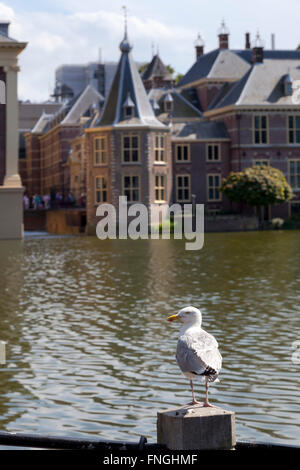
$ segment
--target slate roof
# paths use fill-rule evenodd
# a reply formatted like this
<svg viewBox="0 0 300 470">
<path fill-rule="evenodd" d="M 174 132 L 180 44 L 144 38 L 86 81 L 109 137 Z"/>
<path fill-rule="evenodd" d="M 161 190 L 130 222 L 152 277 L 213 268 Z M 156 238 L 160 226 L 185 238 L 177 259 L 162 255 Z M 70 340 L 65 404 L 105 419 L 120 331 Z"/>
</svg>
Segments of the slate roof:
<svg viewBox="0 0 300 470">
<path fill-rule="evenodd" d="M 150 63 L 142 75 L 142 79 L 145 81 L 151 79 L 155 77 L 161 77 L 165 79 L 166 80 L 172 80 L 172 76 L 169 71 L 160 58 L 158 54 L 154 55 Z"/>
<path fill-rule="evenodd" d="M 219 79 L 217 78 L 232 79 L 241 79 L 247 71 L 252 67 L 252 49 L 239 50 L 217 49 L 197 58 L 197 60 L 180 81 L 177 86 L 185 86 L 202 78 Z M 264 60 L 269 60 L 267 59 L 289 61 L 300 60 L 300 50 L 264 50 Z"/>
<path fill-rule="evenodd" d="M 201 79 L 202 78 L 218 79 L 222 78 L 227 79 L 238 79 L 246 73 L 250 67 L 250 65 L 245 58 L 228 49 L 218 49 L 210 52 L 199 57 L 195 63 L 179 82 L 177 86 L 183 86 Z"/>
<path fill-rule="evenodd" d="M 121 55 L 112 85 L 102 114 L 100 118 L 95 125 L 98 126 L 112 126 L 117 127 L 134 126 L 138 127 L 143 126 L 150 127 L 165 128 L 165 126 L 156 118 L 150 103 L 141 78 L 131 54 L 131 47 L 128 40 L 126 31 L 125 36 L 120 45 Z M 128 92 L 134 105 L 132 117 L 125 117 L 123 105 L 127 98 Z"/>
<path fill-rule="evenodd" d="M 103 96 L 91 85 L 89 84 L 75 101 L 62 121 L 61 124 L 74 124 L 78 123 L 80 119 L 87 111 L 93 104 L 101 104 L 104 100 Z"/>
<path fill-rule="evenodd" d="M 43 111 L 43 112 L 40 117 L 31 131 L 31 133 L 36 134 L 43 133 L 46 128 L 47 125 L 53 116 L 53 114 L 48 114 Z"/>
<path fill-rule="evenodd" d="M 181 119 L 192 118 L 201 118 L 202 114 L 199 108 L 198 108 L 181 93 L 174 89 L 157 88 L 150 90 L 148 96 L 150 101 L 153 100 L 157 105 L 155 113 L 158 118 L 163 121 L 167 121 L 171 118 Z M 171 113 L 166 113 L 164 109 L 164 102 L 167 101 L 173 100 L 173 109 Z"/>
<path fill-rule="evenodd" d="M 40 132 L 45 133 L 58 124 L 66 125 L 79 124 L 82 116 L 91 117 L 90 114 L 95 114 L 90 112 L 91 108 L 95 105 L 99 107 L 104 100 L 103 96 L 91 85 L 89 84 L 76 96 L 69 100 L 64 102 L 56 113 L 50 114 L 43 113 L 33 129 L 32 132 Z"/>
<path fill-rule="evenodd" d="M 0 42 L 13 42 L 17 43 L 18 41 L 5 34 L 5 33 L 0 30 Z"/>
<path fill-rule="evenodd" d="M 223 122 L 205 121 L 194 122 L 180 123 L 173 123 L 171 130 L 172 139 L 178 139 L 182 140 L 186 139 L 191 140 L 203 139 L 207 140 L 226 139 L 230 139 L 225 125 Z"/>
<path fill-rule="evenodd" d="M 219 101 L 215 108 L 220 108 L 232 105 L 238 106 L 257 105 L 296 105 L 294 93 L 297 92 L 295 88 L 293 95 L 285 95 L 284 90 L 284 81 L 288 73 L 293 81 L 300 80 L 300 53 L 299 60 L 283 59 L 264 59 L 263 63 L 256 64 L 252 65 L 251 69 L 238 81 L 232 86 L 230 91 Z"/>
</svg>

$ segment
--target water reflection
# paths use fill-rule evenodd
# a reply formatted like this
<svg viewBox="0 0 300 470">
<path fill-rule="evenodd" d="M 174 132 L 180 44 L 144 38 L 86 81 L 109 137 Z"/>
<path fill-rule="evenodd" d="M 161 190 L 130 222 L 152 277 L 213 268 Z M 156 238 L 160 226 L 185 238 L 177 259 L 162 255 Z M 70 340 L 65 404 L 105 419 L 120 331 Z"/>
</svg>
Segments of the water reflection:
<svg viewBox="0 0 300 470">
<path fill-rule="evenodd" d="M 237 437 L 299 443 L 300 408 L 299 403 L 299 366 L 291 363 L 292 342 L 300 338 L 299 328 L 300 294 L 299 234 L 295 232 L 268 232 L 264 233 L 206 234 L 204 250 L 187 252 L 181 240 L 105 241 L 82 237 L 30 237 L 23 242 L 0 242 L 0 261 L 1 339 L 8 341 L 8 364 L 0 369 L 0 417 L 2 429 L 13 431 L 42 432 L 70 435 L 91 434 L 110 439 L 134 439 L 142 433 L 155 441 L 156 410 L 184 403 L 190 398 L 187 380 L 180 374 L 174 358 L 178 327 L 166 323 L 166 316 L 191 303 L 201 308 L 204 317 L 203 326 L 218 338 L 224 362 L 220 383 L 211 387 L 211 398 L 216 404 L 237 411 Z M 198 395 L 204 393 L 200 384 L 197 388 Z"/>
</svg>

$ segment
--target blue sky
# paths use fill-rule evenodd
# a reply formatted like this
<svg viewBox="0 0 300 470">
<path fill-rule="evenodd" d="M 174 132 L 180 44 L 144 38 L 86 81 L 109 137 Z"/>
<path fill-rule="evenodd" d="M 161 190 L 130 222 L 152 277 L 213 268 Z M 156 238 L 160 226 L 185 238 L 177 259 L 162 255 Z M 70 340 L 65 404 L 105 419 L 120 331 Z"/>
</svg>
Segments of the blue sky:
<svg viewBox="0 0 300 470">
<path fill-rule="evenodd" d="M 270 48 L 271 33 L 275 33 L 277 49 L 294 49 L 300 42 L 299 22 L 300 12 L 300 0 L 253 0 L 247 3 L 238 0 L 147 0 L 54 0 L 41 2 L 34 0 L 0 1 L 0 19 L 11 21 L 10 33 L 12 37 L 29 43 L 27 48 L 20 57 L 19 95 L 21 99 L 44 100 L 48 98 L 50 90 L 54 87 L 54 69 L 64 63 L 85 63 L 97 60 L 101 47 L 103 60 L 118 61 L 120 53 L 118 47 L 123 34 L 122 5 L 126 4 L 129 11 L 129 35 L 134 47 L 133 54 L 136 61 L 147 61 L 151 59 L 151 45 L 153 41 L 159 45 L 160 54 L 164 62 L 173 66 L 177 72 L 185 73 L 194 62 L 194 41 L 199 31 L 205 40 L 205 50 L 209 51 L 217 47 L 217 31 L 223 17 L 230 31 L 230 48 L 244 48 L 244 33 L 249 31 L 253 40 L 258 29 L 265 44 L 266 48 Z"/>
</svg>

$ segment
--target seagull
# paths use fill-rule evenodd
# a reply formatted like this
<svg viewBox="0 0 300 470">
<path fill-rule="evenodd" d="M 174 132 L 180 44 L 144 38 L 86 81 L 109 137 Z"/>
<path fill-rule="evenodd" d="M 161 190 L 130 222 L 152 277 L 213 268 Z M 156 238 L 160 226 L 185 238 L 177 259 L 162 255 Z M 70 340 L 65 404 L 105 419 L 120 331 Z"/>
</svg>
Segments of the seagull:
<svg viewBox="0 0 300 470">
<path fill-rule="evenodd" d="M 204 407 L 212 407 L 208 400 L 208 386 L 209 382 L 218 381 L 218 377 L 222 362 L 222 357 L 218 349 L 218 343 L 214 337 L 201 328 L 202 319 L 202 315 L 200 310 L 192 306 L 188 306 L 180 310 L 178 314 L 169 316 L 168 321 L 180 320 L 183 324 L 180 330 L 177 346 L 176 355 L 176 359 L 179 366 L 184 375 L 189 379 L 192 393 L 192 401 L 187 405 L 195 405 L 201 403 L 195 399 L 193 384 L 193 380 L 197 380 L 205 382 L 206 394 L 205 400 L 203 404 Z"/>
</svg>

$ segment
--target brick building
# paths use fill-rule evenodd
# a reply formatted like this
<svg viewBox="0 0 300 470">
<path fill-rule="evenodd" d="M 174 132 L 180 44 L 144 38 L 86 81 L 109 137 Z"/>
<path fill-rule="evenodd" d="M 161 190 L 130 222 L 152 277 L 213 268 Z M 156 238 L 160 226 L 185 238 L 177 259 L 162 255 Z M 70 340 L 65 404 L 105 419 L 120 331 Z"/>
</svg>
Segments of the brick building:
<svg viewBox="0 0 300 470">
<path fill-rule="evenodd" d="M 197 203 L 204 203 L 207 213 L 236 210 L 219 190 L 222 180 L 231 170 L 236 171 L 257 164 L 268 164 L 282 170 L 293 187 L 296 197 L 292 203 L 270 207 L 266 216 L 271 217 L 279 216 L 286 217 L 299 208 L 300 180 L 300 108 L 293 83 L 300 79 L 300 51 L 264 50 L 258 34 L 251 48 L 250 35 L 246 32 L 245 49 L 231 50 L 229 46 L 229 31 L 223 22 L 218 32 L 219 48 L 205 54 L 203 39 L 198 36 L 196 43 L 196 61 L 174 89 L 169 72 L 158 55 L 154 56 L 151 62 L 142 75 L 143 87 L 131 56 L 130 48 L 126 35 L 120 46 L 122 53 L 117 72 L 103 113 L 95 127 L 86 130 L 88 211 L 87 216 L 88 224 L 94 228 L 96 221 L 96 206 L 103 201 L 111 202 L 117 207 L 118 196 L 124 194 L 133 202 L 153 203 L 172 202 L 187 203 L 195 199 Z M 144 92 L 145 88 L 148 92 L 148 101 Z M 254 209 L 246 208 L 249 213 Z"/>
<path fill-rule="evenodd" d="M 202 48 L 195 63 L 178 84 L 180 91 L 193 89 L 197 94 L 204 121 L 223 125 L 229 139 L 227 150 L 224 143 L 218 147 L 215 141 L 211 141 L 212 147 L 206 145 L 206 158 L 203 151 L 198 155 L 198 159 L 213 161 L 216 166 L 209 171 L 206 178 L 207 202 L 209 208 L 211 191 L 230 170 L 237 171 L 255 164 L 267 164 L 279 169 L 284 173 L 295 193 L 295 199 L 288 204 L 270 207 L 268 217 L 285 217 L 300 210 L 300 100 L 297 94 L 297 84 L 300 78 L 300 50 L 264 50 L 261 40 L 258 33 L 251 49 L 249 33 L 245 36 L 245 50 L 229 50 L 229 32 L 223 23 L 219 35 L 219 48 L 206 54 Z M 219 192 L 219 201 L 215 209 L 220 209 L 226 207 L 226 201 Z M 189 149 L 192 153 L 192 142 Z"/>
<path fill-rule="evenodd" d="M 53 114 L 42 113 L 39 120 L 31 131 L 25 134 L 26 150 L 27 180 L 27 191 L 29 195 L 38 194 L 49 194 L 52 192 L 58 192 L 66 196 L 70 190 L 70 168 L 73 166 L 68 163 L 69 156 L 72 152 L 72 145 L 74 140 L 82 135 L 85 127 L 91 123 L 99 114 L 103 99 L 102 95 L 89 84 L 78 96 L 67 101 Z M 85 165 L 84 155 L 82 157 L 82 165 Z"/>
<path fill-rule="evenodd" d="M 295 198 L 292 202 L 268 208 L 267 217 L 286 217 L 300 210 L 300 95 L 297 85 L 300 79 L 300 50 L 265 50 L 258 34 L 251 47 L 250 34 L 246 32 L 244 49 L 232 50 L 229 46 L 229 31 L 223 22 L 218 33 L 218 49 L 205 53 L 203 40 L 199 35 L 195 43 L 196 60 L 175 88 L 168 70 L 157 53 L 141 76 L 133 60 L 126 32 L 120 45 L 121 55 L 110 91 L 100 114 L 86 117 L 82 123 L 83 112 L 77 112 L 75 121 L 70 119 L 66 127 L 66 116 L 80 98 L 68 100 L 60 112 L 50 117 L 44 114 L 33 131 L 25 137 L 30 159 L 40 160 L 41 193 L 54 187 L 61 191 L 71 190 L 79 194 L 86 185 L 88 231 L 95 234 L 96 208 L 101 202 L 111 202 L 117 208 L 119 195 L 126 195 L 129 202 L 158 203 L 187 203 L 193 201 L 204 203 L 207 213 L 237 210 L 222 194 L 219 189 L 223 178 L 231 171 L 237 171 L 255 164 L 266 164 L 282 170 L 294 190 Z M 253 212 L 252 208 L 243 208 L 248 212 Z M 90 101 L 84 112 L 90 108 Z"/>
<path fill-rule="evenodd" d="M 169 127 L 156 118 L 148 98 L 139 73 L 131 55 L 131 48 L 126 34 L 120 45 L 121 56 L 113 83 L 101 117 L 95 126 L 86 130 L 87 164 L 87 215 L 88 231 L 94 233 L 96 221 L 96 207 L 102 202 L 110 202 L 118 209 L 119 196 L 126 195 L 128 203 L 141 202 L 148 205 L 155 202 L 170 201 L 172 189 L 171 137 Z"/>
</svg>

